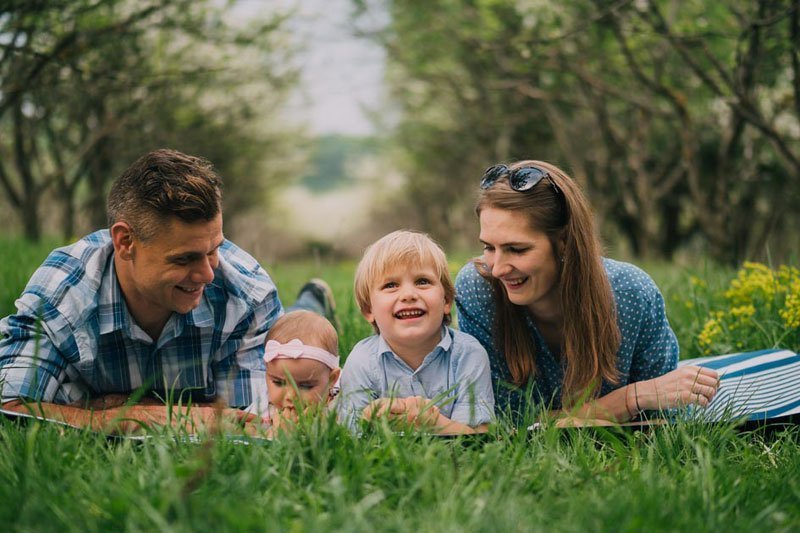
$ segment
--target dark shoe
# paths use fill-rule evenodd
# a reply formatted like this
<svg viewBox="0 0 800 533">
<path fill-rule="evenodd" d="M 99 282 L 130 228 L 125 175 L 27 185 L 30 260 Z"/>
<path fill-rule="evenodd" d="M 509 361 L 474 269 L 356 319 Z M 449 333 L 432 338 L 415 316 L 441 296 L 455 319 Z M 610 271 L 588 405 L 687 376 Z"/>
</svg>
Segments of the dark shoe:
<svg viewBox="0 0 800 533">
<path fill-rule="evenodd" d="M 313 308 L 312 310 L 320 314 L 330 321 L 333 326 L 339 331 L 339 324 L 336 315 L 336 305 L 334 295 L 330 287 L 324 280 L 317 278 L 313 278 L 302 287 L 298 294 L 297 301 L 295 307 Z"/>
</svg>

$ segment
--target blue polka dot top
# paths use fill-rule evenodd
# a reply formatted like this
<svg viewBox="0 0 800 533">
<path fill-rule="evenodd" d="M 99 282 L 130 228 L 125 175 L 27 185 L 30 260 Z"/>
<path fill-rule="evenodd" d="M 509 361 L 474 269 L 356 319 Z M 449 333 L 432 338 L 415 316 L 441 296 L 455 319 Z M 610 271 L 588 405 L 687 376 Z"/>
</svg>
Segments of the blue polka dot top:
<svg viewBox="0 0 800 533">
<path fill-rule="evenodd" d="M 456 303 L 459 329 L 477 338 L 489 354 L 497 413 L 510 413 L 514 418 L 541 406 L 557 409 L 561 407 L 561 389 L 564 377 L 564 367 L 548 347 L 529 313 L 526 317 L 527 327 L 535 342 L 537 374 L 527 388 L 520 388 L 511 384 L 511 377 L 502 348 L 495 341 L 495 310 L 491 285 L 478 272 L 471 261 L 461 269 L 456 280 Z M 666 317 L 663 297 L 654 282 L 644 271 L 633 265 L 605 258 L 603 262 L 616 302 L 621 341 L 617 356 L 617 366 L 620 372 L 620 382 L 615 385 L 604 381 L 599 392 L 601 396 L 627 384 L 660 376 L 676 368 L 679 354 L 677 341 Z"/>
</svg>

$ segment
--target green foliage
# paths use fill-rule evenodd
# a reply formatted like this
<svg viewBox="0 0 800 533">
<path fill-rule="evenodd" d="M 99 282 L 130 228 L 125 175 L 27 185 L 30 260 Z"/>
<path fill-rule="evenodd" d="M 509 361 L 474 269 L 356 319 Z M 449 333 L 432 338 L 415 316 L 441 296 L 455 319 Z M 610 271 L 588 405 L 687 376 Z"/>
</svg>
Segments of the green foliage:
<svg viewBox="0 0 800 533">
<path fill-rule="evenodd" d="M 46 202 L 59 213 L 64 238 L 74 238 L 78 221 L 86 217 L 90 228 L 104 227 L 106 188 L 132 161 L 153 148 L 170 147 L 209 158 L 224 176 L 230 218 L 259 203 L 303 161 L 296 153 L 302 133 L 284 125 L 280 109 L 297 81 L 297 70 L 288 66 L 294 47 L 284 23 L 287 15 L 276 8 L 261 12 L 246 23 L 231 21 L 226 7 L 219 2 L 188 0 L 79 0 L 71 2 L 48 0 L 10 4 L 0 14 L 0 139 L 0 183 L 6 208 L 12 208 L 22 223 L 26 237 L 33 240 L 40 238 Z"/>
<path fill-rule="evenodd" d="M 774 256 L 788 257 L 798 242 L 796 232 L 800 166 L 800 128 L 798 124 L 800 64 L 795 58 L 799 12 L 791 1 L 683 1 L 613 2 L 601 0 L 558 2 L 527 0 L 426 1 L 358 0 L 356 22 L 371 12 L 390 15 L 384 28 L 363 30 L 387 51 L 388 82 L 402 118 L 393 138 L 405 152 L 397 161 L 408 177 L 407 193 L 423 228 L 441 239 L 456 244 L 469 216 L 475 182 L 483 169 L 499 161 L 534 159 L 550 161 L 567 170 L 586 190 L 607 232 L 621 236 L 639 257 L 667 257 L 702 238 L 715 261 L 731 265 L 762 256 L 767 242 Z"/>
</svg>

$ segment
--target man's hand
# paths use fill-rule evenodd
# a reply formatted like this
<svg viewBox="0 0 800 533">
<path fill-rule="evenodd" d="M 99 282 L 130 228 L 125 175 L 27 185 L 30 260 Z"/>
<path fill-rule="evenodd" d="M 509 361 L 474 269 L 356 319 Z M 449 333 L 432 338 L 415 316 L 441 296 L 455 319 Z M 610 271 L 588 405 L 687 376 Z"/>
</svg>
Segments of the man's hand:
<svg viewBox="0 0 800 533">
<path fill-rule="evenodd" d="M 257 435 L 261 430 L 261 419 L 254 414 L 212 404 L 201 404 L 190 406 L 173 406 L 169 407 L 151 399 L 142 404 L 126 405 L 127 397 L 122 401 L 121 395 L 109 395 L 98 400 L 107 400 L 105 408 L 97 409 L 47 403 L 38 403 L 15 400 L 2 404 L 5 409 L 35 416 L 63 422 L 76 427 L 85 427 L 105 433 L 130 435 L 144 432 L 150 427 L 170 426 L 194 434 L 204 431 Z M 111 407 L 107 404 L 120 403 L 123 405 Z"/>
</svg>

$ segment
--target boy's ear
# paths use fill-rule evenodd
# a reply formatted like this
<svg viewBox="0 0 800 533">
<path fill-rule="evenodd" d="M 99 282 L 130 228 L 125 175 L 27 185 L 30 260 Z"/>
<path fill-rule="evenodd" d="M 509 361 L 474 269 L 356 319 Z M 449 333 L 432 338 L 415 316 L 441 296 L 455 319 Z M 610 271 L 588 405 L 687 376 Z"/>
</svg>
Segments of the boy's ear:
<svg viewBox="0 0 800 533">
<path fill-rule="evenodd" d="M 373 314 L 372 315 L 371 310 L 372 309 L 368 308 L 366 309 L 362 309 L 362 315 L 371 325 L 375 322 Z"/>
</svg>

